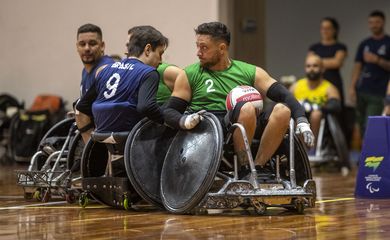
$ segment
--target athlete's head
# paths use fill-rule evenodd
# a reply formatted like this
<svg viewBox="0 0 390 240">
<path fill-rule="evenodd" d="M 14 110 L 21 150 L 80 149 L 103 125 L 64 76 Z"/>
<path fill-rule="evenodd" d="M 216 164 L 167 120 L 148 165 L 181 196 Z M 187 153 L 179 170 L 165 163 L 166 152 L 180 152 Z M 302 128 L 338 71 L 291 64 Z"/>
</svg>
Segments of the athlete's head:
<svg viewBox="0 0 390 240">
<path fill-rule="evenodd" d="M 384 33 L 385 20 L 385 16 L 383 12 L 378 10 L 374 10 L 376 11 L 371 12 L 368 19 L 368 23 L 370 30 L 371 31 L 373 35 L 380 35 Z"/>
<path fill-rule="evenodd" d="M 220 62 L 223 56 L 227 54 L 230 41 L 230 32 L 228 28 L 223 23 L 217 22 L 211 22 L 207 23 L 204 23 L 198 26 L 195 30 L 196 35 L 197 55 L 200 61 L 201 66 L 208 68 L 214 66 Z"/>
<path fill-rule="evenodd" d="M 137 57 L 146 64 L 151 66 L 156 67 L 160 64 L 162 60 L 162 56 L 165 50 L 168 46 L 168 39 L 160 32 L 151 26 L 138 26 L 131 28 L 128 32 L 128 39 L 127 43 L 126 43 L 129 57 Z"/>
<path fill-rule="evenodd" d="M 321 79 L 323 71 L 323 67 L 321 58 L 319 56 L 315 55 L 310 55 L 306 58 L 305 65 L 305 71 L 307 79 L 311 81 L 316 81 Z"/>
<path fill-rule="evenodd" d="M 102 37 L 102 33 L 101 28 L 97 26 L 92 24 L 84 24 L 78 28 L 77 35 L 77 39 L 76 46 L 82 62 L 85 64 L 93 64 L 97 62 L 104 54 L 105 44 Z"/>
</svg>

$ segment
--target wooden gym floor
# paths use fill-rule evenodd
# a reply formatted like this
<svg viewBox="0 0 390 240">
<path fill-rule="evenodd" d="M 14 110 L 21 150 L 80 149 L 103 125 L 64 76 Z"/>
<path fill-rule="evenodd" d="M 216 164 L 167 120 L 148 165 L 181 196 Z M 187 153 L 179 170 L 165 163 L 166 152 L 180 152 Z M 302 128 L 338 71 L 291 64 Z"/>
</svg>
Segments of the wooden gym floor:
<svg viewBox="0 0 390 240">
<path fill-rule="evenodd" d="M 90 204 L 84 210 L 76 204 L 69 204 L 61 199 L 55 199 L 47 203 L 41 203 L 34 200 L 26 201 L 23 197 L 23 190 L 16 185 L 15 169 L 25 169 L 28 165 L 2 165 L 0 169 L 0 239 L 147 239 L 292 239 L 390 239 L 390 200 L 380 200 L 354 199 L 354 193 L 356 170 L 346 177 L 342 177 L 339 173 L 314 173 L 318 191 L 316 207 L 312 209 L 306 209 L 303 216 L 277 208 L 268 209 L 265 216 L 259 216 L 252 212 L 247 212 L 239 209 L 225 212 L 213 212 L 208 215 L 175 215 L 146 206 L 138 211 L 130 211 L 118 210 L 95 204 Z"/>
</svg>

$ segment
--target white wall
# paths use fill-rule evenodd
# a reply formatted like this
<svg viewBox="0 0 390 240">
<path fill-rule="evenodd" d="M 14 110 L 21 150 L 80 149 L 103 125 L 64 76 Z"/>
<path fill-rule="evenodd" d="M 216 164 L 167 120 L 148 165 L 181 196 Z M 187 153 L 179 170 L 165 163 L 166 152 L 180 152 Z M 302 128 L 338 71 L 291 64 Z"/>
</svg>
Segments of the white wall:
<svg viewBox="0 0 390 240">
<path fill-rule="evenodd" d="M 368 16 L 371 11 L 377 9 L 382 10 L 386 15 L 387 19 L 386 32 L 390 34 L 390 0 L 346 0 L 342 1 L 338 0 L 295 0 L 291 1 L 283 0 L 267 0 L 266 7 L 266 60 L 267 64 L 266 68 L 276 79 L 283 75 L 294 75 L 298 77 L 303 76 L 304 72 L 303 66 L 308 47 L 313 43 L 318 42 L 320 38 L 319 31 L 320 20 L 324 17 L 328 16 L 335 17 L 341 26 L 339 37 L 340 41 L 346 44 L 348 48 L 348 57 L 342 71 L 344 82 L 344 87 L 349 85 L 352 69 L 358 43 L 370 35 L 367 23 Z"/>
<path fill-rule="evenodd" d="M 170 39 L 170 45 L 163 58 L 167 61 L 183 67 L 197 60 L 196 55 L 195 42 L 193 29 L 200 23 L 218 20 L 218 0 L 179 1 L 175 0 L 145 0 L 141 1 L 121 0 L 33 0 L 0 0 L 0 93 L 7 92 L 26 102 L 26 108 L 30 105 L 36 95 L 42 93 L 52 93 L 62 95 L 67 101 L 71 102 L 78 97 L 82 66 L 75 45 L 77 28 L 81 25 L 88 22 L 96 24 L 102 28 L 107 54 L 119 54 L 124 55 L 127 31 L 131 26 L 148 24 L 154 26 Z"/>
</svg>

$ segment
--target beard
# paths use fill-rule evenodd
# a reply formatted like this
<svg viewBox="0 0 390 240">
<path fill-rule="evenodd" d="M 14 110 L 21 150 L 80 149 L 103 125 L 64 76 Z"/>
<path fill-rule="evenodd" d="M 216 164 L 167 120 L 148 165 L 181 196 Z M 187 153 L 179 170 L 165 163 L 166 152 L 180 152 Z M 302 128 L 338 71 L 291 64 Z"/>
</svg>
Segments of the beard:
<svg viewBox="0 0 390 240">
<path fill-rule="evenodd" d="M 96 62 L 95 59 L 90 59 L 92 60 L 82 60 L 83 64 L 94 64 Z"/>
<path fill-rule="evenodd" d="M 375 27 L 371 28 L 371 33 L 372 31 L 373 35 L 379 35 L 383 33 L 384 32 L 384 28 L 382 27 Z"/>
<path fill-rule="evenodd" d="M 321 72 L 317 72 L 311 71 L 312 72 L 307 72 L 306 75 L 307 79 L 311 81 L 316 81 L 320 79 L 322 74 Z"/>
<path fill-rule="evenodd" d="M 206 62 L 202 62 L 202 60 L 200 60 L 200 63 L 201 67 L 206 68 L 210 68 L 214 66 L 219 63 L 221 58 L 218 54 L 214 55 L 211 59 Z"/>
</svg>

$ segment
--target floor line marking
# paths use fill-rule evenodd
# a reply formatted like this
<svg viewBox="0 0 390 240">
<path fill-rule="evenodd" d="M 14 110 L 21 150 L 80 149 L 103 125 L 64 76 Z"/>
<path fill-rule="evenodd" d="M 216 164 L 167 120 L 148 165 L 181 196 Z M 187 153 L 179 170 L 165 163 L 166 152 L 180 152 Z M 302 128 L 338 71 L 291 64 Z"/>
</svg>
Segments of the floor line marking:
<svg viewBox="0 0 390 240">
<path fill-rule="evenodd" d="M 344 201 L 348 201 L 355 200 L 355 198 L 335 198 L 337 199 L 322 200 L 316 201 L 316 203 L 324 203 L 333 202 Z"/>
<path fill-rule="evenodd" d="M 58 205 L 68 203 L 65 201 L 60 201 L 56 202 L 40 203 L 34 204 L 24 205 L 5 207 L 0 207 L 0 210 L 10 210 L 15 209 L 40 208 L 53 209 L 68 208 L 73 209 L 71 208 L 78 209 L 83 209 L 79 206 L 52 206 L 54 205 Z M 335 198 L 337 199 L 319 200 L 315 202 L 318 203 L 327 203 L 331 202 L 350 201 L 355 200 L 355 198 Z M 87 207 L 87 209 L 106 208 L 110 208 L 107 206 L 102 205 L 99 205 L 95 206 L 91 206 Z"/>
</svg>

